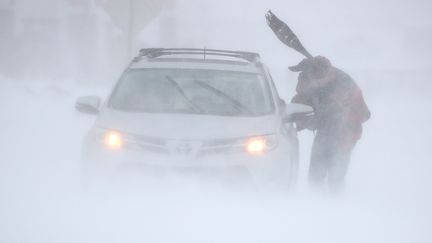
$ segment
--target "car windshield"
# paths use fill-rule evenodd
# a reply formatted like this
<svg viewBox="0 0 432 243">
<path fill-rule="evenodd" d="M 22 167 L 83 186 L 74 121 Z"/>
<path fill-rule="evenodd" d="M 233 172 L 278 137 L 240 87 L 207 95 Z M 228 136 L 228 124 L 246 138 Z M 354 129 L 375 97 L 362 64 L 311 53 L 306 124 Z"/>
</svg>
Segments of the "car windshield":
<svg viewBox="0 0 432 243">
<path fill-rule="evenodd" d="M 271 113 L 274 109 L 268 85 L 263 76 L 259 74 L 229 71 L 209 70 L 174 69 L 139 69 L 129 71 L 124 74 L 112 95 L 109 104 L 112 108 L 126 111 L 150 113 L 179 113 L 202 114 L 228 116 L 257 116 Z"/>
</svg>

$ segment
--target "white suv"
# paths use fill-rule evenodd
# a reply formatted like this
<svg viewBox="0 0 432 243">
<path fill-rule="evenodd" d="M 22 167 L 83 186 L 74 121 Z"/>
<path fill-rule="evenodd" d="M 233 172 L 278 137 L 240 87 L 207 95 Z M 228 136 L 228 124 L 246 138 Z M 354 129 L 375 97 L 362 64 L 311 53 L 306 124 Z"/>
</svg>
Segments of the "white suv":
<svg viewBox="0 0 432 243">
<path fill-rule="evenodd" d="M 298 143 L 296 130 L 290 118 L 294 114 L 308 114 L 313 111 L 310 107 L 297 104 L 287 104 L 280 99 L 267 68 L 261 62 L 257 53 L 203 49 L 171 49 L 153 48 L 143 49 L 124 72 L 106 102 L 102 106 L 99 97 L 89 96 L 79 98 L 75 106 L 79 112 L 97 114 L 97 120 L 84 139 L 83 152 L 83 167 L 86 177 L 94 178 L 101 174 L 110 177 L 130 171 L 137 173 L 156 170 L 171 171 L 214 171 L 222 174 L 232 171 L 241 171 L 248 175 L 258 185 L 270 185 L 289 186 L 296 180 L 298 167 Z"/>
</svg>

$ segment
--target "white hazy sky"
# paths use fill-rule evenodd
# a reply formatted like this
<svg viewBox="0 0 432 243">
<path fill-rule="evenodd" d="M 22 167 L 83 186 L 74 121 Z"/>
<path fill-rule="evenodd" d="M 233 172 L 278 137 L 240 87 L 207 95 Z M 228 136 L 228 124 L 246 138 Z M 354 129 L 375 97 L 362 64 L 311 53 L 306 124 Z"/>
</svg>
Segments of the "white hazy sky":
<svg viewBox="0 0 432 243">
<path fill-rule="evenodd" d="M 347 67 L 360 68 L 395 69 L 393 68 L 428 69 L 432 68 L 432 63 L 429 57 L 432 52 L 430 46 L 432 42 L 432 19 L 429 13 L 432 3 L 425 0 L 416 0 L 412 1 L 404 0 L 393 1 L 385 0 L 376 1 L 372 0 L 354 1 L 338 0 L 328 1 L 320 0 L 316 1 L 306 0 L 299 1 L 285 0 L 253 1 L 239 0 L 235 1 L 221 0 L 217 1 L 201 0 L 179 0 L 176 8 L 161 16 L 175 16 L 178 29 L 178 37 L 173 40 L 173 45 L 177 45 L 202 47 L 231 48 L 257 50 L 272 57 L 276 54 L 283 54 L 287 56 L 274 63 L 287 62 L 297 62 L 300 57 L 280 44 L 265 24 L 264 17 L 266 9 L 271 9 L 282 19 L 286 21 L 297 34 L 308 49 L 315 54 L 328 55 L 335 62 Z M 143 44 L 154 45 L 159 40 L 155 34 L 157 28 L 151 26 L 142 33 L 141 39 Z M 158 19 L 152 24 L 158 26 Z"/>
</svg>

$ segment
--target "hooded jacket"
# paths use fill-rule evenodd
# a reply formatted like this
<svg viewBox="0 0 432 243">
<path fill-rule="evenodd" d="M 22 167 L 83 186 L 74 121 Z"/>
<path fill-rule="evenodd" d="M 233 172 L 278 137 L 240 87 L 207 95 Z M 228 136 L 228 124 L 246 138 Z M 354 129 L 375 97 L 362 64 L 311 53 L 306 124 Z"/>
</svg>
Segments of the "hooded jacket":
<svg viewBox="0 0 432 243">
<path fill-rule="evenodd" d="M 311 78 L 312 75 L 305 70 L 300 73 L 296 90 L 297 94 L 293 98 L 291 102 L 305 104 L 314 108 L 315 115 L 309 120 L 298 121 L 297 126 L 299 130 L 306 129 L 315 130 L 319 133 L 326 135 L 333 136 L 347 142 L 354 142 L 361 138 L 362 130 L 362 124 L 370 118 L 370 112 L 363 98 L 361 90 L 349 75 L 342 71 L 333 67 L 329 67 L 327 73 L 320 78 Z"/>
</svg>

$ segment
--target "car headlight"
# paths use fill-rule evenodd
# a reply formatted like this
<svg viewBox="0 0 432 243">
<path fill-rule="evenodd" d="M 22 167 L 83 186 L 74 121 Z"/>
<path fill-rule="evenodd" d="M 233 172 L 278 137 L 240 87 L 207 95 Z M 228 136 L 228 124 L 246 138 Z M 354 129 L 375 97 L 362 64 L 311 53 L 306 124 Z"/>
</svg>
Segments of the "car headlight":
<svg viewBox="0 0 432 243">
<path fill-rule="evenodd" d="M 263 136 L 258 136 L 249 138 L 245 144 L 245 149 L 249 154 L 258 155 L 262 154 L 269 151 L 273 149 L 277 146 L 277 139 L 276 135 L 265 135 Z"/>
<path fill-rule="evenodd" d="M 95 132 L 95 137 L 94 137 L 98 143 L 99 143 L 104 147 L 111 150 L 118 150 L 123 148 L 132 144 L 134 144 L 134 138 L 127 134 L 113 129 L 97 128 Z"/>
<path fill-rule="evenodd" d="M 121 134 L 122 133 L 120 133 L 116 131 L 106 131 L 103 138 L 103 144 L 107 147 L 111 149 L 120 149 L 124 144 L 124 140 Z"/>
</svg>

